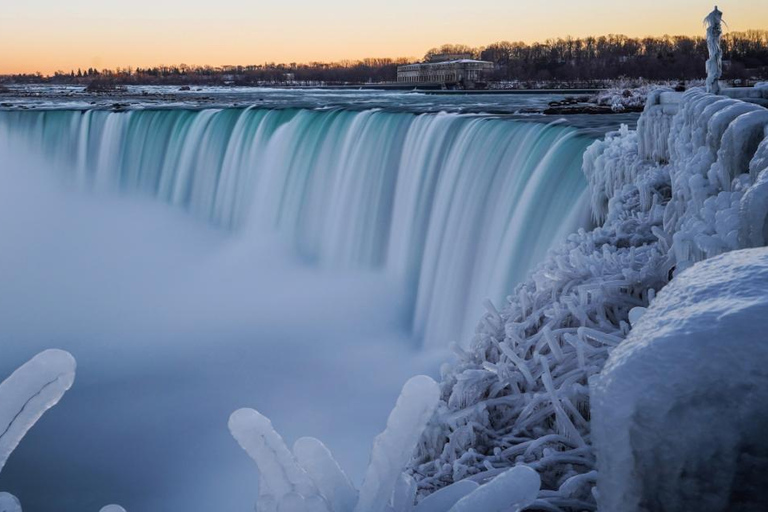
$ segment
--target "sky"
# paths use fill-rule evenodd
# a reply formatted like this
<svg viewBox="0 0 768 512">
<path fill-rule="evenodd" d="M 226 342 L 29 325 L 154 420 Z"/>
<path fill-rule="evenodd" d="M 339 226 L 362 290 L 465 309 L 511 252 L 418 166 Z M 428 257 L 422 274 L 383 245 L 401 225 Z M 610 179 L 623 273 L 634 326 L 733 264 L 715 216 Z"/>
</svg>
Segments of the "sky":
<svg viewBox="0 0 768 512">
<path fill-rule="evenodd" d="M 216 0 L 8 0 L 0 12 L 0 74 L 39 71 L 45 74 L 80 68 L 146 67 L 160 64 L 217 65 L 332 61 L 370 57 L 421 57 L 428 49 L 448 42 L 479 46 L 502 40 L 531 42 L 570 35 L 574 37 L 620 33 L 630 36 L 703 34 L 702 19 L 713 8 L 713 0 L 648 0 L 631 4 L 623 0 L 472 0 L 390 0 L 374 2 L 355 0 Z M 738 31 L 753 28 L 768 28 L 768 0 L 720 0 L 718 4 L 731 30 Z"/>
</svg>

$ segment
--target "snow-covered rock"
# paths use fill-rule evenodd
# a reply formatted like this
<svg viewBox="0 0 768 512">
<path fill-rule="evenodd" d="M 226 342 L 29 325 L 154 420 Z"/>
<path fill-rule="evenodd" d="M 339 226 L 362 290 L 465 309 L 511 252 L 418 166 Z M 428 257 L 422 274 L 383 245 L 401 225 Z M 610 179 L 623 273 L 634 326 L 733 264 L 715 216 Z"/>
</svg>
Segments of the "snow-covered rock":
<svg viewBox="0 0 768 512">
<path fill-rule="evenodd" d="M 598 459 L 598 504 L 601 510 L 622 511 L 685 511 L 768 510 L 768 490 L 764 488 L 768 465 L 768 340 L 768 248 L 735 251 L 698 263 L 681 274 L 662 290 L 623 343 L 613 351 L 602 373 L 592 380 L 592 435 Z"/>
</svg>

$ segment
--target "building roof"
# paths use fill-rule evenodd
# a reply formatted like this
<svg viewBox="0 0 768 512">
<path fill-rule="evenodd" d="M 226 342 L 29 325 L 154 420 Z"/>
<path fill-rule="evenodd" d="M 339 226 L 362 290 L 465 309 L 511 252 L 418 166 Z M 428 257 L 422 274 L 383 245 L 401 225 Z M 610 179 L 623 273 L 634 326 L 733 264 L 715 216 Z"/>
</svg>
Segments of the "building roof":
<svg viewBox="0 0 768 512">
<path fill-rule="evenodd" d="M 493 65 L 494 62 L 471 59 L 460 59 L 458 60 L 445 61 L 437 62 L 424 62 L 408 64 L 398 66 L 398 68 L 408 66 L 442 66 L 454 64 L 468 64 L 472 63 L 483 64 L 489 64 Z"/>
</svg>

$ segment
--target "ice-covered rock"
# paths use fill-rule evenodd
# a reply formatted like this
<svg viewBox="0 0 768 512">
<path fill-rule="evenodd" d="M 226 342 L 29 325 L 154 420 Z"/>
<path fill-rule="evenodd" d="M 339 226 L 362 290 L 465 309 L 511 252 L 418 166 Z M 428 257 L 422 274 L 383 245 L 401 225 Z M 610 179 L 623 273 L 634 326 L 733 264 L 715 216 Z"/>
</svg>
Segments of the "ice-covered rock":
<svg viewBox="0 0 768 512">
<path fill-rule="evenodd" d="M 768 492 L 765 488 L 765 476 L 768 472 L 768 341 L 764 336 L 768 329 L 768 248 L 735 251 L 700 263 L 682 273 L 662 290 L 624 342 L 612 353 L 602 373 L 592 381 L 592 432 L 598 459 L 598 504 L 602 510 L 629 511 L 685 511 L 768 510 Z"/>
</svg>

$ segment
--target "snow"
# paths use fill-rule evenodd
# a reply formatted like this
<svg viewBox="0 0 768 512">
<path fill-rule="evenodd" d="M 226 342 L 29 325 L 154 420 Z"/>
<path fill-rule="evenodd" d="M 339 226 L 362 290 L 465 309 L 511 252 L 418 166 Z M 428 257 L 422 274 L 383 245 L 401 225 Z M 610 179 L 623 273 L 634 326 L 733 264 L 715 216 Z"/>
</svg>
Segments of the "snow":
<svg viewBox="0 0 768 512">
<path fill-rule="evenodd" d="M 69 353 L 59 350 L 46 350 L 36 356 L 19 368 L 0 385 L 0 424 L 3 428 L 0 432 L 0 472 L 4 466 L 8 458 L 24 436 L 46 411 L 57 403 L 74 382 L 76 362 Z"/>
<path fill-rule="evenodd" d="M 540 474 L 541 486 L 534 508 L 549 510 L 595 510 L 593 488 L 598 477 L 590 419 L 590 380 L 598 377 L 608 357 L 629 334 L 632 326 L 645 326 L 658 290 L 698 262 L 738 249 L 763 245 L 768 235 L 768 130 L 768 111 L 756 105 L 692 90 L 682 94 L 661 90 L 650 95 L 636 132 L 625 127 L 595 143 L 585 152 L 583 169 L 588 181 L 591 206 L 598 227 L 591 231 L 580 230 L 548 255 L 527 281 L 518 286 L 498 313 L 489 310 L 478 326 L 469 351 L 457 350 L 459 361 L 444 369 L 438 413 L 424 434 L 410 468 L 419 485 L 418 496 L 422 500 L 439 489 L 465 479 L 484 483 L 512 466 L 526 465 Z"/>
<path fill-rule="evenodd" d="M 21 512 L 22 510 L 19 500 L 14 496 L 6 492 L 0 492 L 0 512 Z"/>
<path fill-rule="evenodd" d="M 662 290 L 629 336 L 610 356 L 602 373 L 592 381 L 593 436 L 598 458 L 598 505 L 601 510 L 639 511 L 644 510 L 707 511 L 730 510 L 738 499 L 739 510 L 768 510 L 768 496 L 762 487 L 768 464 L 768 445 L 764 433 L 768 423 L 768 347 L 762 334 L 768 330 L 768 249 L 760 248 L 732 252 L 698 263 L 678 276 Z"/>
</svg>

